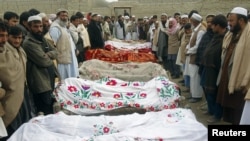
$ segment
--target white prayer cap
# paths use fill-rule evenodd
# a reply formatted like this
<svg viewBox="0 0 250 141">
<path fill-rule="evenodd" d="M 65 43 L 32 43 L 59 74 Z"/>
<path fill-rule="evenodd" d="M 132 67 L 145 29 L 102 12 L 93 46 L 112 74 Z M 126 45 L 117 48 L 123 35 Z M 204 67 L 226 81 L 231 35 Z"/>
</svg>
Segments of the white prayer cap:
<svg viewBox="0 0 250 141">
<path fill-rule="evenodd" d="M 44 18 L 48 16 L 44 13 L 39 13 L 38 16 L 41 16 L 39 17 Z"/>
<path fill-rule="evenodd" d="M 154 17 L 152 16 L 151 15 L 149 19 L 152 19 Z"/>
<path fill-rule="evenodd" d="M 56 19 L 56 14 L 50 14 L 49 17 L 49 19 L 53 21 L 54 20 Z"/>
<path fill-rule="evenodd" d="M 184 14 L 185 15 L 181 15 L 181 19 L 186 18 L 188 18 L 188 15 Z"/>
<path fill-rule="evenodd" d="M 96 16 L 101 17 L 101 15 L 99 14 Z"/>
<path fill-rule="evenodd" d="M 87 22 L 87 18 L 83 18 L 84 22 L 86 20 Z"/>
<path fill-rule="evenodd" d="M 59 8 L 61 9 L 58 9 L 56 13 L 58 14 L 60 12 L 67 12 L 68 14 L 68 10 L 63 8 Z"/>
<path fill-rule="evenodd" d="M 36 15 L 35 16 L 31 16 L 28 18 L 28 22 L 35 21 L 42 21 L 42 18 L 40 16 Z"/>
<path fill-rule="evenodd" d="M 133 18 L 135 18 L 135 15 L 132 15 Z"/>
<path fill-rule="evenodd" d="M 165 13 L 162 13 L 161 16 L 165 15 L 163 16 L 169 16 Z"/>
<path fill-rule="evenodd" d="M 124 19 L 130 19 L 130 17 L 129 16 L 125 16 Z"/>
<path fill-rule="evenodd" d="M 148 19 L 148 17 L 146 16 L 144 16 L 144 19 Z"/>
<path fill-rule="evenodd" d="M 202 17 L 198 14 L 197 13 L 193 13 L 191 17 L 191 18 L 196 20 L 200 22 L 202 21 Z"/>
<path fill-rule="evenodd" d="M 240 7 L 235 7 L 235 9 L 234 7 L 230 13 L 238 14 L 246 16 L 248 15 L 248 13 L 247 9 Z"/>
</svg>

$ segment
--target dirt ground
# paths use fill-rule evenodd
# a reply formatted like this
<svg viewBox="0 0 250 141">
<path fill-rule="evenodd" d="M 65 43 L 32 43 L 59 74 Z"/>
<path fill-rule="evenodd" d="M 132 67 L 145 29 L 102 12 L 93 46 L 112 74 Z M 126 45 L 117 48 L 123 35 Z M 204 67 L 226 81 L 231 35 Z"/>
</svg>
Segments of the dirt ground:
<svg viewBox="0 0 250 141">
<path fill-rule="evenodd" d="M 206 101 L 204 95 L 203 96 L 202 100 L 196 103 L 190 103 L 189 104 L 188 99 L 185 99 L 180 102 L 180 106 L 186 108 L 190 108 L 192 110 L 196 117 L 196 119 L 207 127 L 207 125 L 210 125 L 207 123 L 207 119 L 211 116 L 204 114 L 204 110 L 199 109 L 204 105 L 206 105 Z M 177 84 L 178 84 L 181 89 L 182 93 L 181 91 L 181 96 L 187 97 L 190 96 L 189 93 L 185 92 L 182 92 L 186 90 L 187 89 L 183 86 L 181 85 L 183 84 L 178 82 L 183 79 L 181 78 L 178 79 L 171 79 L 171 81 L 176 83 Z M 225 122 L 222 120 L 219 122 L 213 123 L 213 125 L 230 125 L 230 123 Z"/>
</svg>

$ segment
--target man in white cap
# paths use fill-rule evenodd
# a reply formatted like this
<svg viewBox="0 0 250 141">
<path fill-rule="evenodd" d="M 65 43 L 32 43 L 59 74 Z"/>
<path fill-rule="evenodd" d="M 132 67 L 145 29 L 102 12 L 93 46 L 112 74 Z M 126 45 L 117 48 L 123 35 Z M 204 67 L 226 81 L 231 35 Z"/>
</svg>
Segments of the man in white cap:
<svg viewBox="0 0 250 141">
<path fill-rule="evenodd" d="M 37 109 L 37 112 L 42 112 L 47 115 L 48 114 L 52 114 L 53 112 L 53 106 L 52 108 L 53 102 L 52 93 L 54 89 L 55 79 L 57 75 L 58 77 L 58 73 L 56 70 L 53 60 L 57 58 L 58 53 L 54 46 L 52 45 L 44 39 L 43 30 L 42 19 L 41 17 L 36 15 L 37 16 L 30 16 L 28 19 L 28 23 L 30 31 L 26 37 L 23 43 L 23 48 L 25 51 L 27 55 L 27 81 L 29 88 L 33 95 L 34 103 Z"/>
<path fill-rule="evenodd" d="M 236 7 L 232 9 L 229 15 L 229 24 L 231 33 L 226 34 L 223 41 L 222 52 L 222 63 L 219 76 L 217 81 L 219 86 L 218 91 L 217 102 L 222 105 L 223 109 L 223 120 L 237 125 L 240 124 L 241 114 L 242 116 L 241 124 L 250 124 L 249 115 L 250 101 L 249 103 L 250 95 L 250 90 L 249 92 L 250 84 L 250 57 L 249 59 L 250 53 L 250 26 L 248 22 L 247 15 L 247 9 L 240 7 Z M 245 108 L 243 113 L 244 102 L 245 104 Z M 244 100 L 245 97 L 246 103 Z"/>
<path fill-rule="evenodd" d="M 202 37 L 204 34 L 206 30 L 206 28 L 201 24 L 202 20 L 202 18 L 199 14 L 195 13 L 193 13 L 190 19 L 190 21 L 194 29 L 193 30 L 192 37 L 191 35 L 190 41 L 186 48 L 187 49 L 186 56 L 186 61 L 185 66 L 184 75 L 189 75 L 190 77 L 190 90 L 191 96 L 189 100 L 190 103 L 195 103 L 201 101 L 203 94 L 203 90 L 200 84 L 200 77 L 198 73 L 198 71 L 199 67 L 196 65 L 195 61 L 196 57 L 197 49 Z"/>
<path fill-rule="evenodd" d="M 51 29 L 50 27 L 49 33 L 53 40 L 59 53 L 58 56 L 57 61 L 58 65 L 57 67 L 60 74 L 62 80 L 63 80 L 70 77 L 77 77 L 79 76 L 78 65 L 76 55 L 75 53 L 76 47 L 70 34 L 67 28 L 68 24 L 68 13 L 66 9 L 59 9 L 57 12 L 57 18 L 51 25 Z"/>
<path fill-rule="evenodd" d="M 50 25 L 49 19 L 45 13 L 39 13 L 38 16 L 40 16 L 42 18 L 43 28 L 43 33 L 45 34 L 49 31 Z"/>
</svg>

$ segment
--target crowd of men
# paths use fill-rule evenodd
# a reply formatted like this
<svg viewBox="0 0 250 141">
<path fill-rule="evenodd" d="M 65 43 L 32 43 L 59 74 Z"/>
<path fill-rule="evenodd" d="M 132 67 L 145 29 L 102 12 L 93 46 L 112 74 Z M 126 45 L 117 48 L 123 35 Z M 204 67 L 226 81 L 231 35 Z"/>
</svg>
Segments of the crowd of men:
<svg viewBox="0 0 250 141">
<path fill-rule="evenodd" d="M 84 53 L 89 49 L 104 48 L 105 41 L 115 38 L 122 40 L 144 40 L 152 43 L 152 51 L 160 64 L 162 64 L 166 70 L 170 71 L 172 78 L 179 78 L 183 75 L 183 82 L 190 94 L 189 102 L 193 103 L 200 101 L 204 93 L 207 103 L 208 109 L 206 114 L 211 115 L 207 121 L 210 123 L 218 122 L 222 119 L 233 124 L 238 124 L 248 122 L 247 118 L 247 110 L 243 110 L 245 104 L 245 109 L 249 107 L 250 67 L 249 60 L 250 50 L 249 46 L 250 38 L 250 29 L 248 21 L 248 12 L 245 8 L 239 7 L 235 7 L 226 15 L 207 15 L 204 20 L 197 10 L 193 10 L 188 14 L 175 13 L 172 17 L 163 12 L 158 20 L 157 14 L 150 17 L 136 18 L 136 15 L 131 15 L 125 11 L 116 18 L 115 16 L 102 16 L 96 13 L 87 13 L 85 16 L 82 12 L 78 12 L 70 16 L 66 9 L 60 9 L 54 14 L 48 15 L 35 9 L 31 9 L 20 14 L 9 11 L 5 12 L 0 25 L 0 79 L 1 85 L 0 92 L 0 116 L 1 116 L 9 136 L 21 125 L 42 111 L 45 115 L 53 113 L 53 104 L 55 100 L 52 95 L 55 85 L 55 78 L 62 80 L 71 77 L 79 77 L 78 67 L 85 59 Z M 0 139 L 4 140 L 9 137 Z"/>
</svg>

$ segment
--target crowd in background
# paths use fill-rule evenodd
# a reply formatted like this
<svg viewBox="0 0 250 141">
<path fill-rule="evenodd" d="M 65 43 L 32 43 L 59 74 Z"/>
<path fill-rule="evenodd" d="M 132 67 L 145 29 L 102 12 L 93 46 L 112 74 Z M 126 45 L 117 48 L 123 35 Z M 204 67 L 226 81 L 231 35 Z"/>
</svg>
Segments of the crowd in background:
<svg viewBox="0 0 250 141">
<path fill-rule="evenodd" d="M 209 123 L 215 123 L 222 119 L 233 124 L 239 124 L 245 103 L 245 97 L 249 95 L 250 80 L 249 69 L 250 64 L 248 60 L 249 52 L 248 42 L 250 28 L 248 23 L 249 17 L 247 9 L 236 7 L 226 15 L 218 15 L 210 14 L 203 18 L 198 11 L 193 10 L 188 13 L 176 13 L 171 16 L 163 12 L 159 18 L 157 15 L 147 16 L 141 18 L 129 14 L 125 9 L 123 14 L 116 16 L 105 16 L 91 12 L 87 13 L 77 12 L 70 16 L 66 9 L 58 9 L 56 13 L 48 15 L 35 9 L 31 9 L 20 14 L 9 11 L 5 12 L 2 20 L 0 23 L 0 80 L 2 84 L 0 99 L 0 115 L 6 127 L 9 136 L 22 124 L 42 111 L 45 115 L 53 113 L 53 104 L 55 100 L 52 95 L 55 85 L 55 77 L 61 81 L 70 77 L 78 77 L 79 73 L 78 68 L 85 59 L 84 55 L 87 50 L 92 49 L 104 48 L 106 41 L 114 38 L 122 40 L 133 40 L 151 42 L 152 46 L 152 51 L 157 59 L 159 64 L 162 64 L 165 69 L 170 72 L 173 79 L 183 77 L 182 83 L 187 87 L 187 91 L 190 92 L 189 102 L 194 103 L 200 101 L 204 94 L 206 99 L 208 108 L 206 114 L 211 115 L 207 118 Z"/>
</svg>

